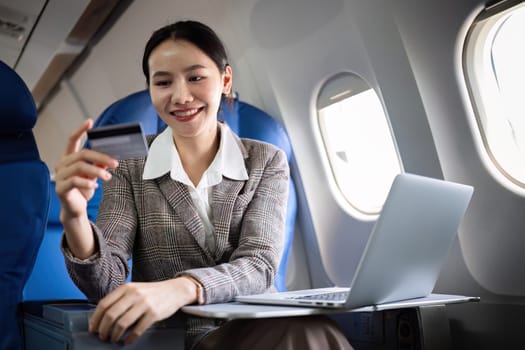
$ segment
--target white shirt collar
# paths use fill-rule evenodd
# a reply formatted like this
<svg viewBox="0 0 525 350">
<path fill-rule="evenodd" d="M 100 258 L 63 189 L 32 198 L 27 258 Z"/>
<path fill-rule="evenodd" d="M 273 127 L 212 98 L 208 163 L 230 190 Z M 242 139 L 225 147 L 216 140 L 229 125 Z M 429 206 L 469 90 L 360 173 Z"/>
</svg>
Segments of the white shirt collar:
<svg viewBox="0 0 525 350">
<path fill-rule="evenodd" d="M 222 180 L 222 176 L 235 180 L 247 180 L 248 176 L 242 152 L 231 129 L 226 124 L 218 122 L 221 138 L 220 141 L 219 149 L 212 163 L 203 176 L 199 185 L 210 186 L 218 183 Z M 144 169 L 143 176 L 143 180 L 154 179 L 160 177 L 169 172 L 172 178 L 189 185 L 192 184 L 183 168 L 172 137 L 172 130 L 168 126 L 162 133 L 157 136 L 150 146 Z"/>
</svg>

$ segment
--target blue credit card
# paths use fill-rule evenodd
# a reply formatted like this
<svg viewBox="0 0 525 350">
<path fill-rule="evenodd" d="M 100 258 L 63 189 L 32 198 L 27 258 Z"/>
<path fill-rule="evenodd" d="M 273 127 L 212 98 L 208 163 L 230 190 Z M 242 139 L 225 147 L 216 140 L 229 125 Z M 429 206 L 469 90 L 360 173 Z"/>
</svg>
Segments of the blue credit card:
<svg viewBox="0 0 525 350">
<path fill-rule="evenodd" d="M 140 123 L 127 123 L 123 124 L 118 124 L 91 129 L 87 133 L 89 145 L 91 149 L 109 155 L 118 160 L 132 158 L 139 158 L 147 156 L 148 148 L 143 130 Z"/>
</svg>

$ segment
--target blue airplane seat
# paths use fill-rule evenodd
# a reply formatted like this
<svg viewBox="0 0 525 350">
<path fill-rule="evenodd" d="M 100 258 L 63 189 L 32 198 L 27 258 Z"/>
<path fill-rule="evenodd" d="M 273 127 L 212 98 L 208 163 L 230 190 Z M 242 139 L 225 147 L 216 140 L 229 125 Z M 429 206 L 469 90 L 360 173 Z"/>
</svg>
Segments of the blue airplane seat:
<svg viewBox="0 0 525 350">
<path fill-rule="evenodd" d="M 23 291 L 23 301 L 81 300 L 87 300 L 85 294 L 81 292 L 71 279 L 67 271 L 63 255 L 60 248 L 63 231 L 63 227 L 60 221 L 60 208 L 61 204 L 55 191 L 55 182 L 51 180 L 50 185 L 50 206 L 45 234 L 36 259 L 33 270 L 27 282 Z M 101 195 L 101 191 L 96 191 L 94 197 L 88 203 L 88 216 L 90 220 L 95 221 L 98 210 L 98 205 Z M 127 280 L 131 281 L 131 275 Z M 130 259 L 129 264 L 133 264 Z"/>
<path fill-rule="evenodd" d="M 95 122 L 93 127 L 97 127 L 122 123 L 139 122 L 141 125 L 146 135 L 151 134 L 156 134 L 164 129 L 166 125 L 157 115 L 152 103 L 149 93 L 146 91 L 140 91 L 131 94 L 126 97 L 115 102 L 105 109 Z"/>
<path fill-rule="evenodd" d="M 50 207 L 46 232 L 31 275 L 24 290 L 24 301 L 49 300 L 65 300 L 86 299 L 86 297 L 73 282 L 68 274 L 60 247 L 63 231 L 63 227 L 59 219 L 60 211 L 60 202 L 55 191 L 55 181 L 50 182 Z M 144 115 L 150 115 L 155 112 L 149 96 L 141 94 L 131 94 L 129 103 L 122 103 L 116 102 L 107 108 L 97 120 L 95 126 L 118 124 L 120 116 L 127 116 L 126 122 L 139 121 L 146 133 L 155 133 L 166 126 L 160 118 L 140 118 Z M 87 207 L 88 216 L 91 221 L 95 221 L 98 214 L 98 207 L 102 194 L 101 186 L 95 192 Z M 129 260 L 130 268 L 133 262 Z M 127 280 L 131 281 L 131 275 Z M 99 180 L 99 185 L 103 184 Z M 49 276 L 54 276 L 50 280 Z"/>
<path fill-rule="evenodd" d="M 233 131 L 241 137 L 255 139 L 271 143 L 284 150 L 290 163 L 293 157 L 292 148 L 287 133 L 279 123 L 267 113 L 236 98 L 232 104 L 223 100 L 218 117 L 226 122 Z M 147 89 L 131 94 L 115 102 L 102 112 L 95 122 L 95 126 L 100 126 L 131 122 L 140 122 L 146 134 L 155 134 L 161 132 L 167 125 L 159 118 L 151 102 L 150 96 Z M 293 238 L 297 209 L 297 199 L 294 183 L 291 179 L 286 223 L 285 244 L 283 255 L 274 284 L 279 291 L 286 291 L 286 271 L 288 259 Z M 102 186 L 99 186 L 95 195 L 88 205 L 94 213 L 100 200 Z"/>
<path fill-rule="evenodd" d="M 63 231 L 63 227 L 59 219 L 60 211 L 60 202 L 55 192 L 55 181 L 50 182 L 50 205 L 46 230 L 42 243 L 38 252 L 33 270 L 28 280 L 24 289 L 23 296 L 24 301 L 38 301 L 76 299 L 86 299 L 86 297 L 76 286 L 70 278 L 65 265 L 64 258 L 60 249 L 60 245 Z"/>
<path fill-rule="evenodd" d="M 47 166 L 41 161 L 32 130 L 37 120 L 37 109 L 30 91 L 22 79 L 6 64 L 0 61 L 0 195 L 0 222 L 2 226 L 0 238 L 0 349 L 23 349 L 21 303 L 24 286 L 33 268 L 36 256 L 44 234 L 49 205 L 49 188 L 50 176 Z"/>
<path fill-rule="evenodd" d="M 237 134 L 241 137 L 254 139 L 270 143 L 282 149 L 286 153 L 289 164 L 292 161 L 293 155 L 291 144 L 287 134 L 281 124 L 268 114 L 260 109 L 254 106 L 236 99 L 233 113 L 225 113 L 224 119 Z M 297 196 L 293 179 L 290 177 L 289 188 L 289 195 L 287 207 L 287 212 L 285 232 L 285 241 L 283 254 L 274 284 L 278 291 L 286 291 L 286 270 L 294 233 L 297 210 Z M 226 107 L 224 111 L 229 111 Z"/>
</svg>

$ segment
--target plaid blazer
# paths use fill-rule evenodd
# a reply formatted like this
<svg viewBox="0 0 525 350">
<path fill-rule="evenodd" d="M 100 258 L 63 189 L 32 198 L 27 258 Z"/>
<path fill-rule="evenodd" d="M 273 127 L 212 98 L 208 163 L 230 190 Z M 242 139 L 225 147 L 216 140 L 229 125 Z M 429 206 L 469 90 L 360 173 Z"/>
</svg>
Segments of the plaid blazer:
<svg viewBox="0 0 525 350">
<path fill-rule="evenodd" d="M 113 170 L 111 180 L 104 184 L 103 193 L 96 225 L 92 224 L 99 250 L 94 257 L 82 261 L 71 256 L 64 245 L 67 268 L 73 280 L 90 300 L 97 301 L 124 282 L 129 274 L 127 260 L 133 256 L 132 281 L 159 281 L 173 278 L 183 274 L 190 275 L 202 283 L 205 303 L 229 302 L 236 295 L 260 293 L 273 288 L 273 282 L 282 253 L 288 192 L 289 168 L 284 152 L 270 144 L 236 137 L 244 157 L 249 180 L 241 181 L 225 178 L 211 190 L 211 200 L 212 222 L 215 229 L 216 251 L 209 251 L 205 242 L 205 230 L 186 185 L 171 179 L 169 173 L 157 179 L 142 180 L 145 158 L 120 161 L 117 169 Z M 205 320 L 189 326 L 190 333 L 196 334 L 207 328 Z M 155 137 L 148 137 L 149 144 Z"/>
</svg>

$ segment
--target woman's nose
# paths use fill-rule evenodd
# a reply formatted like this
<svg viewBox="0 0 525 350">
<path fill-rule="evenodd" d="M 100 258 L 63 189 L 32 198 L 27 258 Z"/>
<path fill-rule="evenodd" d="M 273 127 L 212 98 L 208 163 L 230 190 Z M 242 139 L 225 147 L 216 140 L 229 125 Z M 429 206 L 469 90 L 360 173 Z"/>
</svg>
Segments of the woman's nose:
<svg viewBox="0 0 525 350">
<path fill-rule="evenodd" d="M 193 97 L 191 92 L 187 84 L 183 83 L 178 83 L 180 84 L 175 84 L 173 85 L 173 89 L 171 95 L 171 102 L 174 104 L 185 104 L 192 101 Z"/>
</svg>

